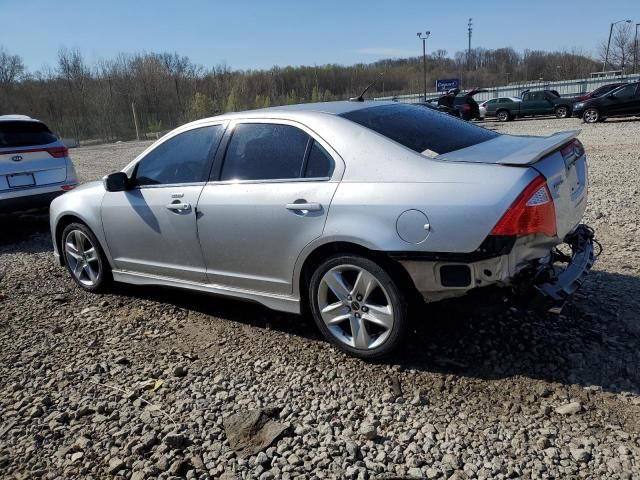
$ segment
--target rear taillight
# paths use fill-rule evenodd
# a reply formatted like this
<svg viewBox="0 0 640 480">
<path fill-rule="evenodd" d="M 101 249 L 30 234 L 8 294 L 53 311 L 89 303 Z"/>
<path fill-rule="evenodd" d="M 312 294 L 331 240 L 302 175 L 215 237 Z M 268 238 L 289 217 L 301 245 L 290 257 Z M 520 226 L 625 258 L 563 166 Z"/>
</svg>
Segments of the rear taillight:
<svg viewBox="0 0 640 480">
<path fill-rule="evenodd" d="M 62 158 L 68 156 L 68 148 L 64 147 L 51 147 L 47 148 L 41 148 L 23 149 L 8 151 L 4 151 L 0 152 L 0 154 L 4 155 L 13 154 L 21 154 L 39 152 L 46 152 L 52 156 L 56 158 Z"/>
<path fill-rule="evenodd" d="M 72 184 L 70 185 L 65 185 L 61 186 L 61 189 L 65 191 L 69 191 L 72 190 L 77 187 L 77 184 Z"/>
<path fill-rule="evenodd" d="M 557 231 L 555 210 L 554 203 L 544 177 L 538 176 L 532 181 L 516 199 L 490 233 L 494 235 L 523 236 L 538 233 L 542 233 L 550 237 L 556 236 Z"/>
<path fill-rule="evenodd" d="M 584 155 L 585 152 L 582 144 L 579 140 L 575 139 L 563 146 L 560 150 L 562 155 L 565 160 L 573 156 L 577 159 Z"/>
<path fill-rule="evenodd" d="M 68 156 L 68 149 L 65 147 L 52 147 L 50 148 L 46 148 L 45 150 L 52 156 L 56 158 L 60 158 Z"/>
</svg>

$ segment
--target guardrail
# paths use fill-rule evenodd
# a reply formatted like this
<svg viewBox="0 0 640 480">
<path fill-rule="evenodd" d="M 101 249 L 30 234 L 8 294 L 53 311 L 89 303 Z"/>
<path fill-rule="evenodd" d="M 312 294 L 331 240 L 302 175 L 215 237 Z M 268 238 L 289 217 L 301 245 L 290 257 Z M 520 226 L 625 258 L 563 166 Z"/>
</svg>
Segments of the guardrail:
<svg viewBox="0 0 640 480">
<path fill-rule="evenodd" d="M 570 96 L 588 92 L 603 85 L 611 83 L 640 81 L 640 74 L 627 75 L 593 78 L 586 78 L 553 82 L 549 81 L 539 81 L 518 83 L 500 87 L 488 87 L 486 92 L 475 94 L 474 99 L 479 103 L 482 101 L 497 97 L 520 96 L 523 90 L 529 89 L 533 91 L 547 89 L 556 90 L 562 96 Z M 424 100 L 424 94 L 407 94 L 405 95 L 378 97 L 374 98 L 375 101 L 394 100 L 404 103 L 417 103 Z M 444 94 L 443 92 L 427 92 L 427 99 L 436 98 Z"/>
</svg>

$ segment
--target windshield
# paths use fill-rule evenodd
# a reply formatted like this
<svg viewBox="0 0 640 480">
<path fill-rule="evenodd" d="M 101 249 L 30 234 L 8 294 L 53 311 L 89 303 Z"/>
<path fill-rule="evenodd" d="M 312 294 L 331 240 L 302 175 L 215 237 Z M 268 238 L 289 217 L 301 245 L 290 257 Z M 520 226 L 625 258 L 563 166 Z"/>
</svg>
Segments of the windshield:
<svg viewBox="0 0 640 480">
<path fill-rule="evenodd" d="M 497 137 L 498 133 L 476 126 L 452 116 L 431 109 L 409 104 L 388 104 L 351 111 L 339 115 L 397 142 L 418 153 L 426 152 L 438 154 L 443 154 L 478 144 Z"/>
</svg>

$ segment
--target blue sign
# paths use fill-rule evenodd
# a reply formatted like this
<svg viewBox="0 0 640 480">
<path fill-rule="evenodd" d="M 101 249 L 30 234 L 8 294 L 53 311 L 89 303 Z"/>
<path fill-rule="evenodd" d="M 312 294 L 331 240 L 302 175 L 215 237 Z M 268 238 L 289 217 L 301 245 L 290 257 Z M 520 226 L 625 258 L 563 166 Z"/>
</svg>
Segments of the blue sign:
<svg viewBox="0 0 640 480">
<path fill-rule="evenodd" d="M 436 82 L 436 92 L 445 92 L 451 89 L 460 88 L 460 79 L 437 79 Z"/>
</svg>

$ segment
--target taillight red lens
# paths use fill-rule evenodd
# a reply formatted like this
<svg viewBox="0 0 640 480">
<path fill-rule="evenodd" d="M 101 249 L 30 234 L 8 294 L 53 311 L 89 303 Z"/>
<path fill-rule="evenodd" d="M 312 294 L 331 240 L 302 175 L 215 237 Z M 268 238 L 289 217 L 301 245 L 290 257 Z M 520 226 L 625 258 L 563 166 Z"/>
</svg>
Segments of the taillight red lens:
<svg viewBox="0 0 640 480">
<path fill-rule="evenodd" d="M 532 181 L 516 199 L 490 233 L 496 235 L 523 236 L 538 233 L 542 233 L 550 237 L 556 235 L 557 231 L 555 210 L 554 203 L 544 177 L 538 176 Z"/>
<path fill-rule="evenodd" d="M 60 158 L 68 156 L 68 149 L 65 147 L 52 147 L 50 148 L 46 148 L 45 150 L 52 156 L 56 158 Z"/>
<path fill-rule="evenodd" d="M 77 184 L 73 184 L 69 185 L 65 185 L 61 186 L 61 189 L 65 191 L 69 191 L 74 189 L 75 187 L 76 189 Z"/>
</svg>

